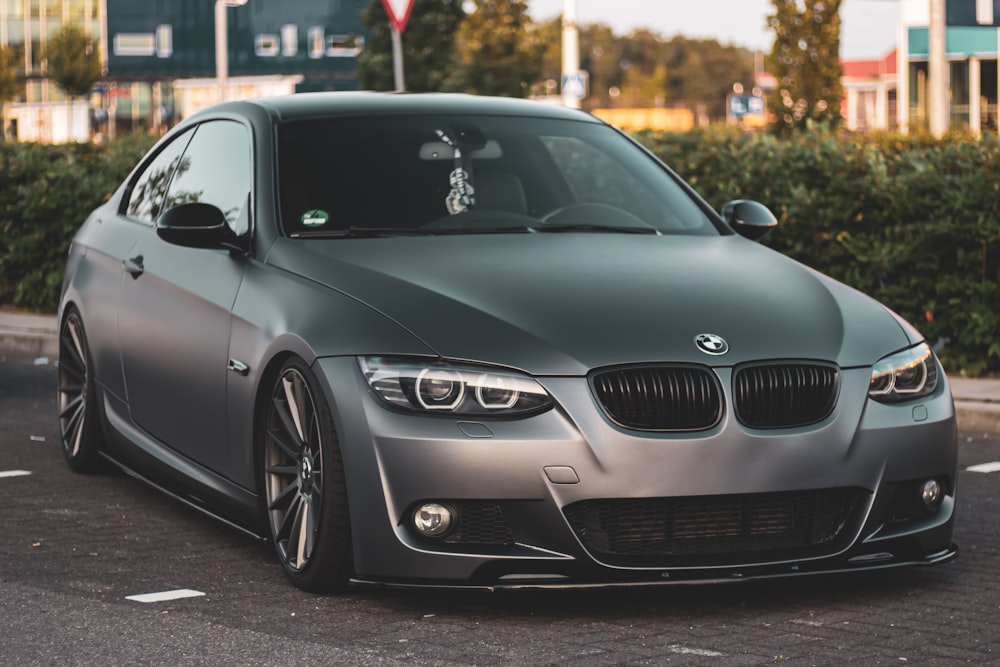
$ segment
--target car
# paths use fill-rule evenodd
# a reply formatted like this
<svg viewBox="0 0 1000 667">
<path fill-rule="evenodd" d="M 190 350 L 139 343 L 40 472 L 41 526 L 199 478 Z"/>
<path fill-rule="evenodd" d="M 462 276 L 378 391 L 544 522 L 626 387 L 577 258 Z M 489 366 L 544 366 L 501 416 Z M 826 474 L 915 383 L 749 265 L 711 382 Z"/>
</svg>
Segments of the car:
<svg viewBox="0 0 1000 667">
<path fill-rule="evenodd" d="M 953 559 L 957 447 L 955 412 L 948 381 L 932 349 L 915 328 L 876 301 L 757 242 L 777 221 L 762 203 L 737 198 L 716 212 L 672 171 L 632 138 L 582 111 L 528 101 L 459 95 L 334 92 L 228 102 L 198 113 L 167 132 L 103 206 L 88 216 L 71 243 L 60 300 L 58 396 L 62 448 L 70 469 L 88 473 L 109 462 L 193 507 L 272 544 L 287 578 L 305 591 L 332 592 L 356 584 L 501 589 L 739 581 L 939 563 Z"/>
</svg>

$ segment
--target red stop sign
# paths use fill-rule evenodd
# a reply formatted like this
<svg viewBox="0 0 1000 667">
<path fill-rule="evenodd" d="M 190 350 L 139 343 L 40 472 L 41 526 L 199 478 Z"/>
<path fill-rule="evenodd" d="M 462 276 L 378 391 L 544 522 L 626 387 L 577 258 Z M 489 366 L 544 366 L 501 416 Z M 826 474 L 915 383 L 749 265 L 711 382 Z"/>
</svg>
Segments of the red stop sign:
<svg viewBox="0 0 1000 667">
<path fill-rule="evenodd" d="M 398 33 L 403 33 L 413 8 L 415 0 L 381 0 L 384 8 L 393 26 Z"/>
</svg>

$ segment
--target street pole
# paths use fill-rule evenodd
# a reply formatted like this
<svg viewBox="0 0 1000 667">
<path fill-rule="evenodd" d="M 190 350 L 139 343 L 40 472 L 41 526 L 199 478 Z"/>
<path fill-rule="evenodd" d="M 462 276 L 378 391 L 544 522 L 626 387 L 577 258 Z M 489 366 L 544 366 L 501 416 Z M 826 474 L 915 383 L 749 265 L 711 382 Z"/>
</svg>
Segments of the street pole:
<svg viewBox="0 0 1000 667">
<path fill-rule="evenodd" d="M 562 25 L 562 81 L 566 82 L 568 76 L 576 76 L 579 72 L 579 39 L 576 21 L 576 0 L 564 0 L 564 5 Z M 563 94 L 563 105 L 570 108 L 580 108 L 580 100 L 576 96 L 570 95 L 564 89 Z"/>
<path fill-rule="evenodd" d="M 938 137 L 942 136 L 949 128 L 949 75 L 946 54 L 946 27 L 945 0 L 930 0 L 928 85 L 929 109 L 929 128 L 932 134 Z"/>
<path fill-rule="evenodd" d="M 239 7 L 246 4 L 249 0 L 215 0 L 215 12 L 214 16 L 215 28 L 215 46 L 216 76 L 219 101 L 224 102 L 227 97 L 228 69 L 228 40 L 227 7 Z"/>
<path fill-rule="evenodd" d="M 394 75 L 395 91 L 400 92 L 405 92 L 404 81 L 404 69 L 402 53 L 402 44 L 400 31 L 392 24 L 391 32 L 393 55 Z"/>
<path fill-rule="evenodd" d="M 228 43 L 227 4 L 226 0 L 215 0 L 215 50 L 216 74 L 219 102 L 226 102 L 226 93 L 228 74 Z"/>
</svg>

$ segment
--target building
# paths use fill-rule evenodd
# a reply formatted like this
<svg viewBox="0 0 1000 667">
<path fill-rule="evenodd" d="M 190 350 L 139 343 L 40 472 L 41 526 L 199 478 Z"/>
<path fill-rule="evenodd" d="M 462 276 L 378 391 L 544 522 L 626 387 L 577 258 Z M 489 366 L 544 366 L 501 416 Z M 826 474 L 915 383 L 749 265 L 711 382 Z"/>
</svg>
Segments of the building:
<svg viewBox="0 0 1000 667">
<path fill-rule="evenodd" d="M 225 9 L 230 98 L 313 90 L 357 89 L 356 61 L 368 34 L 361 17 L 371 0 L 250 0 L 240 6 L 237 0 L 0 0 L 0 44 L 12 47 L 25 77 L 24 91 L 15 104 L 5 105 L 4 127 L 12 127 L 21 139 L 58 141 L 66 138 L 66 132 L 45 132 L 45 128 L 67 127 L 65 95 L 45 77 L 45 46 L 66 24 L 80 27 L 97 42 L 105 74 L 90 100 L 93 128 L 99 131 L 152 128 L 170 124 L 223 96 L 216 85 L 215 4 L 231 5 Z M 75 106 L 73 127 L 79 126 Z M 69 138 L 81 139 L 75 130 Z M 90 134 L 85 121 L 84 134 Z"/>
<path fill-rule="evenodd" d="M 976 132 L 998 130 L 998 38 L 1000 34 L 1000 0 L 947 0 L 946 55 L 948 61 L 950 121 L 951 127 L 966 127 Z M 902 0 L 898 45 L 898 98 L 907 102 L 897 106 L 897 122 L 900 127 L 928 128 L 928 116 L 929 0 Z"/>
<path fill-rule="evenodd" d="M 68 104 L 65 95 L 45 77 L 45 50 L 48 42 L 67 24 L 78 26 L 98 44 L 102 44 L 103 30 L 103 18 L 101 0 L 0 0 L 0 45 L 10 48 L 14 53 L 17 71 L 24 76 L 24 89 L 13 104 L 5 104 L 2 125 L 4 135 L 32 140 L 59 141 L 86 139 L 89 135 L 89 107 L 84 103 Z"/>
<path fill-rule="evenodd" d="M 842 113 L 846 127 L 851 130 L 864 131 L 875 129 L 895 129 L 897 125 L 898 56 L 895 49 L 884 57 L 876 59 L 846 60 L 841 61 L 843 70 L 842 81 L 844 96 L 842 103 Z"/>
<path fill-rule="evenodd" d="M 876 129 L 929 129 L 929 30 L 930 4 L 928 0 L 901 0 L 896 49 L 881 58 L 866 60 L 842 60 L 844 95 L 842 110 L 846 128 L 862 131 Z M 946 0 L 947 22 L 945 30 L 950 126 L 969 129 L 975 132 L 997 131 L 1000 124 L 998 55 L 1000 43 L 1000 0 Z"/>
</svg>

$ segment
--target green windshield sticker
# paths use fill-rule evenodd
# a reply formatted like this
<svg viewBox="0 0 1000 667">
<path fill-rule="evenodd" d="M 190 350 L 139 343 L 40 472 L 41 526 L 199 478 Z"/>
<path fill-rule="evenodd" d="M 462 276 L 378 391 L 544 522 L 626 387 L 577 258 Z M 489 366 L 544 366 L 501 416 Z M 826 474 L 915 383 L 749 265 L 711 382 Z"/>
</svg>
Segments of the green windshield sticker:
<svg viewBox="0 0 1000 667">
<path fill-rule="evenodd" d="M 301 218 L 301 221 L 304 226 L 311 227 L 315 227 L 325 225 L 329 220 L 329 215 L 325 211 L 316 209 L 318 210 L 311 210 L 304 213 Z"/>
</svg>

